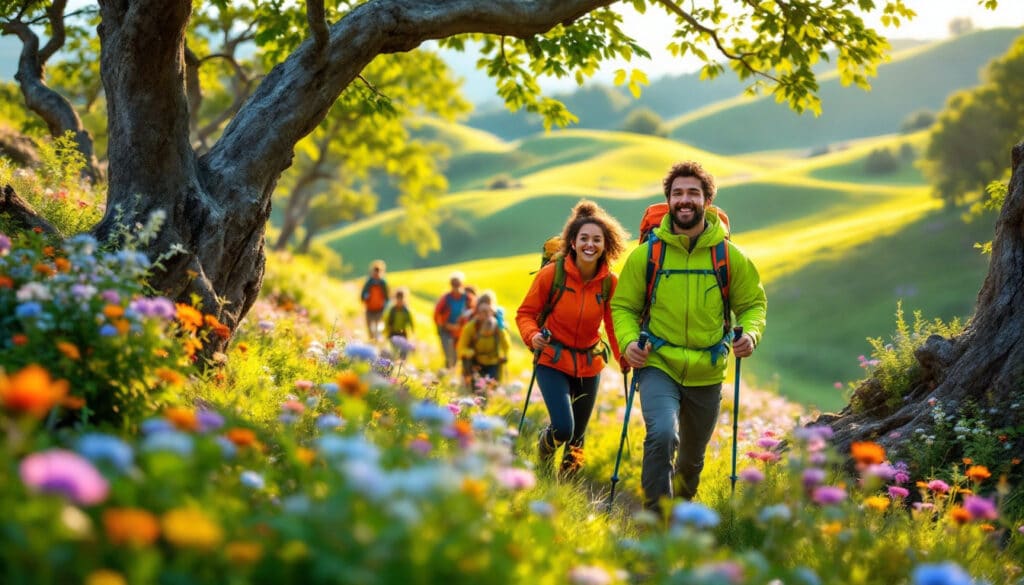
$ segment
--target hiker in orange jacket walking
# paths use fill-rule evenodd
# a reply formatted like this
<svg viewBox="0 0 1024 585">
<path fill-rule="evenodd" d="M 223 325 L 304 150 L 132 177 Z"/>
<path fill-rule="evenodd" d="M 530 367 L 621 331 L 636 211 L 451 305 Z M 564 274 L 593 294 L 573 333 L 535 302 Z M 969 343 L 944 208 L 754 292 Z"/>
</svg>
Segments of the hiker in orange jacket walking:
<svg viewBox="0 0 1024 585">
<path fill-rule="evenodd" d="M 624 251 L 627 234 L 620 224 L 594 202 L 583 200 L 575 206 L 563 229 L 561 250 L 553 259 L 541 268 L 517 311 L 516 320 L 523 341 L 539 355 L 536 361 L 536 378 L 551 420 L 550 425 L 541 432 L 538 443 L 538 452 L 542 469 L 550 469 L 558 446 L 566 444 L 560 467 L 563 475 L 570 475 L 579 470 L 583 463 L 584 434 L 595 403 L 600 374 L 609 358 L 607 344 L 602 340 L 599 329 L 603 321 L 615 360 L 620 358 L 613 331 L 609 300 L 614 293 L 617 278 L 610 271 L 610 264 Z M 541 330 L 550 331 L 550 338 L 545 337 Z"/>
<path fill-rule="evenodd" d="M 442 296 L 435 306 L 434 317 L 445 358 L 445 368 L 450 369 L 455 367 L 457 363 L 456 345 L 464 323 L 461 316 L 467 311 L 471 311 L 475 305 L 475 298 L 463 286 L 464 276 L 462 272 L 456 271 L 451 274 L 449 282 L 451 287 L 450 291 Z"/>
<path fill-rule="evenodd" d="M 384 311 L 389 301 L 390 296 L 388 286 L 384 276 L 386 266 L 383 260 L 374 260 L 370 265 L 370 272 L 361 291 L 361 300 L 364 305 L 367 330 L 369 339 L 375 341 L 379 340 Z"/>
</svg>

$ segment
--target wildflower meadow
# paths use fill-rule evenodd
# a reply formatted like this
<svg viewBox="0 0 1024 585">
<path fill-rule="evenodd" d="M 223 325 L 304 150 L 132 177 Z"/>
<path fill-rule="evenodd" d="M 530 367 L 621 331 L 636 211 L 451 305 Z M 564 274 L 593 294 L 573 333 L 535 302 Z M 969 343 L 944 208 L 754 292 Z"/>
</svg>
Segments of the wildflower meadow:
<svg viewBox="0 0 1024 585">
<path fill-rule="evenodd" d="M 433 338 L 366 343 L 354 311 L 332 313 L 324 307 L 357 302 L 313 294 L 296 263 L 271 259 L 267 280 L 279 285 L 256 304 L 233 334 L 200 306 L 174 302 L 146 289 L 146 276 L 160 260 L 135 253 L 131 241 L 159 232 L 159 215 L 127 232 L 116 251 L 72 230 L 61 240 L 39 233 L 0 228 L 0 450 L 0 572 L 4 584 L 492 583 L 865 584 L 1024 583 L 1024 525 L 1019 498 L 1021 430 L 979 430 L 978 416 L 933 405 L 951 431 L 942 437 L 917 437 L 901 458 L 868 441 L 839 453 L 830 445 L 831 428 L 805 425 L 810 413 L 768 392 L 744 388 L 738 436 L 732 437 L 732 397 L 726 397 L 696 502 L 671 501 L 660 518 L 638 506 L 642 420 L 632 418 L 616 501 L 608 507 L 608 492 L 625 410 L 622 374 L 607 370 L 588 437 L 587 462 L 572 479 L 542 473 L 534 464 L 535 437 L 547 414 L 534 391 L 522 437 L 516 435 L 530 372 L 527 365 L 512 367 L 507 380 L 467 393 L 457 374 L 433 369 Z M 928 467 L 927 455 L 955 443 L 978 446 L 954 468 Z M 878 344 L 873 366 L 898 369 L 897 349 Z M 740 456 L 735 488 L 729 478 L 733 440 Z M 64 205 L 93 199 L 71 186 Z M 43 185 L 46 178 L 21 174 L 22 185 Z M 230 336 L 225 352 L 207 349 Z M 305 283 L 289 295 L 288 283 Z"/>
</svg>

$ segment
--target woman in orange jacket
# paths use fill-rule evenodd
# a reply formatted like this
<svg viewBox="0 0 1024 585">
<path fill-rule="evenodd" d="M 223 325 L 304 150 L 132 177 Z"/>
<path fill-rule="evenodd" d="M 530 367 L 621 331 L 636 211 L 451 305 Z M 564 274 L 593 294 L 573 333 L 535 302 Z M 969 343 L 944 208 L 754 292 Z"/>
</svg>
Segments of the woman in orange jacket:
<svg viewBox="0 0 1024 585">
<path fill-rule="evenodd" d="M 542 469 L 550 469 L 558 446 L 566 444 L 560 467 L 564 476 L 574 473 L 582 467 L 584 434 L 595 403 L 600 374 L 608 358 L 608 349 L 599 332 L 602 320 L 616 361 L 620 357 L 613 332 L 609 301 L 618 280 L 610 271 L 610 265 L 624 250 L 628 235 L 618 222 L 594 202 L 583 200 L 576 205 L 563 229 L 560 250 L 538 273 L 517 311 L 516 320 L 522 339 L 536 354 L 536 378 L 552 422 L 540 433 L 538 450 Z"/>
</svg>

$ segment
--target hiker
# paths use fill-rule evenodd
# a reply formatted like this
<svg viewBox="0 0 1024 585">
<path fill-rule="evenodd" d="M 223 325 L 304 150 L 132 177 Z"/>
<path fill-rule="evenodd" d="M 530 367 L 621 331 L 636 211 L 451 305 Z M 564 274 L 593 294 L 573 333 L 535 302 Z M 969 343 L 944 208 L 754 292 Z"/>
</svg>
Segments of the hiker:
<svg viewBox="0 0 1024 585">
<path fill-rule="evenodd" d="M 456 271 L 451 274 L 449 281 L 451 290 L 440 298 L 434 309 L 434 317 L 445 358 L 445 368 L 450 369 L 454 368 L 457 362 L 456 346 L 461 328 L 460 318 L 465 311 L 473 308 L 474 304 L 472 295 L 467 292 L 463 287 L 464 276 L 462 272 Z"/>
<path fill-rule="evenodd" d="M 501 368 L 507 361 L 510 345 L 509 332 L 497 321 L 497 308 L 496 295 L 491 291 L 485 291 L 476 300 L 473 317 L 467 322 L 459 337 L 457 347 L 459 357 L 463 360 L 463 375 L 468 390 L 473 391 L 478 380 L 488 378 L 496 382 L 501 380 Z"/>
<path fill-rule="evenodd" d="M 361 300 L 364 305 L 367 330 L 369 339 L 375 341 L 379 340 L 383 314 L 390 297 L 387 283 L 384 277 L 386 266 L 384 260 L 374 260 L 370 265 L 369 273 L 361 292 Z"/>
<path fill-rule="evenodd" d="M 766 322 L 766 297 L 758 271 L 749 258 L 728 239 L 719 214 L 708 211 L 716 194 L 714 178 L 696 162 L 684 162 L 674 165 L 662 181 L 668 209 L 649 239 L 631 253 L 621 269 L 619 285 L 611 303 L 615 333 L 627 366 L 635 369 L 646 430 L 643 453 L 641 480 L 646 508 L 659 512 L 661 498 L 679 496 L 689 501 L 696 495 L 706 450 L 718 417 L 729 348 L 737 358 L 749 357 L 760 339 Z M 742 337 L 732 343 L 731 311 L 743 329 Z M 719 260 L 727 279 L 723 286 L 721 273 L 713 270 L 713 258 L 724 252 L 728 259 Z M 642 330 L 647 332 L 650 342 L 641 350 L 637 342 Z M 649 293 L 648 274 L 654 274 Z M 649 255 L 655 248 L 664 254 Z"/>
<path fill-rule="evenodd" d="M 610 271 L 610 264 L 624 251 L 628 235 L 618 222 L 594 202 L 583 200 L 576 204 L 563 228 L 560 248 L 552 260 L 541 268 L 517 311 L 516 320 L 522 339 L 535 353 L 535 375 L 550 418 L 550 424 L 542 430 L 538 439 L 538 454 L 542 471 L 551 471 L 557 447 L 566 444 L 559 467 L 563 476 L 572 475 L 583 466 L 584 434 L 595 403 L 600 374 L 608 359 L 608 346 L 602 340 L 599 329 L 603 321 L 615 358 L 619 360 L 619 351 L 613 335 L 609 298 L 614 296 L 616 278 Z M 550 338 L 545 337 L 543 331 L 550 331 Z"/>
<path fill-rule="evenodd" d="M 405 359 L 407 353 L 406 349 L 407 345 L 396 344 L 394 338 L 408 339 L 414 331 L 414 322 L 410 311 L 405 302 L 406 288 L 399 288 L 395 293 L 393 303 L 387 311 L 384 319 L 385 335 L 391 342 L 396 355 L 401 359 Z"/>
</svg>

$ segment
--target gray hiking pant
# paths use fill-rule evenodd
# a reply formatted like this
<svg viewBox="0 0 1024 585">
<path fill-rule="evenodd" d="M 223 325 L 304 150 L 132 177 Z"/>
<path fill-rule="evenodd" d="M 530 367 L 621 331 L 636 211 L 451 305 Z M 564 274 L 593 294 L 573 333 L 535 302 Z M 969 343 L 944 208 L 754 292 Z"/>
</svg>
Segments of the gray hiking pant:
<svg viewBox="0 0 1024 585">
<path fill-rule="evenodd" d="M 688 500 L 695 496 L 704 464 L 706 448 L 714 430 L 720 410 L 722 383 L 705 386 L 681 386 L 665 373 L 654 366 L 641 368 L 637 373 L 642 412 L 646 428 L 644 443 L 641 481 L 645 497 L 645 508 L 656 508 L 660 498 L 678 496 Z"/>
</svg>

